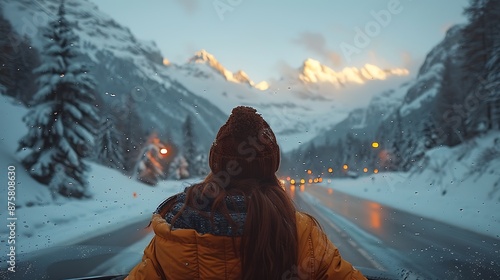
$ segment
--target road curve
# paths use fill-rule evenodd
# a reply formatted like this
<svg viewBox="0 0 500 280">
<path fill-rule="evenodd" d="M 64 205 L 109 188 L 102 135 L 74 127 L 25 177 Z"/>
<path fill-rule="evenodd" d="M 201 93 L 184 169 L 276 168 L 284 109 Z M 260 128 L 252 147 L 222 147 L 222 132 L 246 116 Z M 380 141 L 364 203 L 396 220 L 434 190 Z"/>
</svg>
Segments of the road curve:
<svg viewBox="0 0 500 280">
<path fill-rule="evenodd" d="M 315 185 L 308 185 L 303 187 L 299 186 L 290 194 L 299 210 L 310 213 L 318 219 L 328 236 L 339 249 L 343 257 L 355 266 L 387 271 L 406 279 L 447 279 L 500 279 L 500 240 L 488 237 L 379 204 Z M 17 272 L 14 277 L 10 274 L 8 279 L 60 279 L 84 276 L 118 255 L 124 256 L 129 245 L 151 237 L 151 229 L 145 229 L 148 219 L 124 226 L 115 231 L 81 241 L 74 245 L 41 250 L 28 256 L 20 257 Z M 127 259 L 138 259 L 142 255 L 134 250 Z"/>
<path fill-rule="evenodd" d="M 371 201 L 359 198 L 337 191 L 316 185 L 307 185 L 301 188 L 297 187 L 292 195 L 298 207 L 313 214 L 320 214 L 320 221 L 332 240 L 337 246 L 344 257 L 355 265 L 365 266 L 368 261 L 375 268 L 379 265 L 384 268 L 403 277 L 410 275 L 417 275 L 425 279 L 500 279 L 500 240 L 450 225 L 393 208 Z M 359 258 L 359 254 L 353 253 L 358 248 L 363 248 L 368 254 L 361 254 L 363 258 Z M 350 243 L 357 244 L 353 248 Z"/>
<path fill-rule="evenodd" d="M 63 279 L 90 276 L 90 272 L 118 254 L 139 261 L 142 255 L 135 252 L 126 255 L 125 251 L 129 245 L 146 238 L 152 234 L 152 228 L 144 228 L 148 225 L 149 219 L 126 225 L 112 232 L 93 237 L 88 239 L 84 239 L 73 245 L 55 247 L 44 249 L 28 254 L 20 256 L 15 273 L 4 274 L 9 278 L 4 278 L 0 272 L 0 279 L 22 280 L 29 279 Z M 122 273 L 127 273 L 131 267 L 125 269 Z"/>
</svg>

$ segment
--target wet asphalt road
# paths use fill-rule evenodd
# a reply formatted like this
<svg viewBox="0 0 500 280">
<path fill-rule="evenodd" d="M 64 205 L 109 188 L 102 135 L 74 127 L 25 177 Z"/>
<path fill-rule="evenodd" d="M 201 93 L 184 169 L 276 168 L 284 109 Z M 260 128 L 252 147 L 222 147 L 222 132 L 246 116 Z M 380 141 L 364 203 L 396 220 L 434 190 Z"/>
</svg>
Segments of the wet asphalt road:
<svg viewBox="0 0 500 280">
<path fill-rule="evenodd" d="M 339 249 L 343 257 L 357 267 L 363 267 L 389 272 L 399 279 L 500 279 L 500 240 L 489 237 L 395 209 L 370 201 L 358 198 L 336 191 L 326 189 L 317 185 L 305 185 L 304 187 L 298 186 L 293 190 L 287 189 L 299 210 L 309 213 L 316 217 L 331 240 Z M 140 259 L 140 255 L 137 251 L 129 256 L 124 253 L 129 245 L 141 240 L 150 239 L 152 235 L 151 229 L 145 229 L 149 220 L 145 220 L 128 225 L 111 232 L 83 240 L 71 246 L 63 246 L 41 250 L 25 258 L 20 257 L 15 277 L 10 273 L 8 279 L 61 279 L 86 276 L 97 267 L 118 255 L 123 258 Z M 0 278 L 4 279 L 5 274 L 1 273 Z M 128 267 L 121 270 L 128 271 Z"/>
<path fill-rule="evenodd" d="M 100 235 L 79 241 L 75 244 L 43 249 L 29 255 L 22 255 L 18 257 L 18 262 L 16 266 L 16 273 L 5 273 L 4 268 L 0 274 L 0 279 L 26 280 L 30 279 L 65 279 L 96 275 L 91 273 L 97 267 L 119 254 L 126 258 L 132 258 L 139 261 L 141 256 L 139 253 L 124 254 L 128 246 L 142 239 L 152 237 L 152 232 L 151 228 L 145 228 L 150 220 L 146 220 L 126 225 L 111 232 Z M 122 269 L 124 273 L 128 272 L 129 268 Z"/>
<path fill-rule="evenodd" d="M 395 274 L 398 278 L 441 279 L 500 279 L 500 240 L 479 234 L 393 208 L 316 185 L 307 185 L 303 187 L 297 186 L 291 194 L 298 208 L 313 215 L 318 219 L 331 240 L 338 248 L 344 258 L 356 266 L 362 266 L 385 270 Z"/>
</svg>

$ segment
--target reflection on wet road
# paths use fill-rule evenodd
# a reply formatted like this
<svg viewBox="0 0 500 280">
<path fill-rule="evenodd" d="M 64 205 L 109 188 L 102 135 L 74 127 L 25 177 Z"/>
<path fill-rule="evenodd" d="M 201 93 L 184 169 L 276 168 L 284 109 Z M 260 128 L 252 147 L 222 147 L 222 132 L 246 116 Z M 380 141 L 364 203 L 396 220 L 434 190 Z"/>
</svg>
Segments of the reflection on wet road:
<svg viewBox="0 0 500 280">
<path fill-rule="evenodd" d="M 500 279 L 500 240 L 492 238 L 402 211 L 371 201 L 354 197 L 340 192 L 317 185 L 298 185 L 286 188 L 299 210 L 310 213 L 317 218 L 330 239 L 338 248 L 345 259 L 356 266 L 385 271 L 396 275 L 398 279 Z M 19 256 L 18 272 L 15 279 L 42 279 L 56 279 L 113 272 L 126 273 L 141 259 L 143 249 L 153 234 L 150 229 L 145 229 L 148 219 L 122 226 L 114 231 L 76 242 L 74 245 L 46 249 L 31 254 L 27 257 Z"/>
<path fill-rule="evenodd" d="M 500 240 L 449 225 L 430 219 L 418 216 L 371 201 L 359 198 L 317 185 L 306 184 L 287 189 L 300 210 L 317 216 L 325 230 L 345 258 L 355 265 L 389 270 L 402 276 L 406 274 L 418 275 L 423 278 L 442 279 L 500 279 Z"/>
<path fill-rule="evenodd" d="M 142 255 L 140 251 L 132 250 L 128 250 L 128 247 L 140 240 L 150 240 L 153 234 L 152 228 L 146 228 L 150 220 L 146 219 L 141 221 L 132 223 L 119 228 L 111 232 L 106 233 L 80 240 L 75 243 L 41 250 L 25 255 L 20 255 L 16 273 L 9 276 L 9 279 L 15 280 L 20 279 L 64 279 L 100 275 L 102 273 L 94 273 L 99 269 L 104 271 L 112 269 L 108 267 L 100 267 L 106 265 L 108 261 L 116 256 L 120 255 L 122 260 L 113 264 L 113 270 L 118 274 L 128 273 L 133 266 L 139 262 Z M 0 272 L 0 279 L 4 279 L 2 274 Z M 141 248 L 145 248 L 144 244 Z"/>
</svg>

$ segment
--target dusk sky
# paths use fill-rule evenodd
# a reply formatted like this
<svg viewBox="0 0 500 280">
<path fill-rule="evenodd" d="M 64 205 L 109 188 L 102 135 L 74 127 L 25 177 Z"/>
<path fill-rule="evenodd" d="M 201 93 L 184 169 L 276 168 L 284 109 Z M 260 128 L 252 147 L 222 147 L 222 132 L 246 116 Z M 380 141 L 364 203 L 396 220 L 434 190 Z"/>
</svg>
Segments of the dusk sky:
<svg viewBox="0 0 500 280">
<path fill-rule="evenodd" d="M 280 72 L 289 67 L 299 68 L 305 59 L 312 58 L 336 70 L 352 66 L 360 67 L 367 63 L 374 64 L 382 68 L 409 68 L 413 75 L 429 51 L 442 40 L 447 29 L 454 24 L 467 22 L 462 12 L 468 0 L 399 0 L 337 0 L 333 1 L 277 0 L 272 1 L 256 0 L 152 0 L 142 1 L 120 0 L 93 0 L 100 9 L 131 30 L 138 39 L 155 40 L 165 58 L 176 64 L 185 63 L 197 50 L 204 49 L 213 54 L 229 71 L 243 70 L 256 82 L 280 77 Z"/>
</svg>

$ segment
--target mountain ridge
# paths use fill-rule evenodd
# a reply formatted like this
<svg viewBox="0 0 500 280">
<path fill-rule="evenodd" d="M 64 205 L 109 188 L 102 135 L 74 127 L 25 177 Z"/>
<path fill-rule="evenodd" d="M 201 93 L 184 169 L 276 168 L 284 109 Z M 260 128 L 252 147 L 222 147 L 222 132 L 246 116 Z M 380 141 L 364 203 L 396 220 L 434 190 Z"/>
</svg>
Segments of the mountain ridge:
<svg viewBox="0 0 500 280">
<path fill-rule="evenodd" d="M 164 57 L 154 42 L 139 40 L 130 31 L 99 10 L 96 5 L 88 1 L 66 0 L 65 4 L 68 21 L 72 24 L 75 34 L 79 39 L 78 47 L 82 56 L 78 59 L 90 66 L 90 73 L 95 79 L 97 84 L 96 93 L 97 104 L 102 111 L 112 115 L 117 125 L 128 139 L 136 139 L 131 145 L 138 149 L 147 138 L 147 134 L 156 131 L 162 139 L 179 144 L 183 143 L 181 135 L 173 132 L 182 130 L 182 122 L 190 115 L 195 121 L 195 127 L 199 135 L 206 135 L 210 137 L 197 137 L 201 151 L 207 151 L 216 130 L 225 120 L 225 114 L 205 98 L 196 95 L 167 75 L 168 67 L 163 64 Z M 41 32 L 54 17 L 50 11 L 56 11 L 60 1 L 48 0 L 40 3 L 27 0 L 12 1 L 7 0 L 2 3 L 3 7 L 3 16 L 9 20 L 17 33 L 30 38 L 35 48 L 42 49 L 44 39 Z M 135 115 L 134 126 L 129 128 L 129 118 Z M 39 20 L 36 22 L 22 23 L 23 18 Z M 132 131 L 127 133 L 127 129 Z"/>
<path fill-rule="evenodd" d="M 200 150 L 208 150 L 215 133 L 233 107 L 239 105 L 254 106 L 263 114 L 277 132 L 285 151 L 310 140 L 314 135 L 338 122 L 349 113 L 350 107 L 344 105 L 344 98 L 350 98 L 351 93 L 337 91 L 331 96 L 316 93 L 322 88 L 308 87 L 297 79 L 291 80 L 286 79 L 276 83 L 263 82 L 255 84 L 243 70 L 232 72 L 224 68 L 216 58 L 205 50 L 198 51 L 186 64 L 177 65 L 172 63 L 163 55 L 154 42 L 137 39 L 129 29 L 119 24 L 88 1 L 66 0 L 69 20 L 75 24 L 75 33 L 80 39 L 79 47 L 84 55 L 82 60 L 91 64 L 91 74 L 95 76 L 98 84 L 98 104 L 115 116 L 123 130 L 128 127 L 127 116 L 136 115 L 138 124 L 134 128 L 141 129 L 134 134 L 145 134 L 157 130 L 161 137 L 166 137 L 177 143 L 182 143 L 180 132 L 182 122 L 188 115 L 192 116 L 199 135 L 208 136 L 201 139 Z M 37 30 L 44 28 L 50 17 L 47 11 L 55 10 L 60 1 L 54 0 L 47 0 L 40 6 L 28 0 L 6 0 L 4 6 L 4 15 L 16 26 L 18 32 L 31 38 L 39 49 L 43 38 Z M 46 19 L 30 33 L 18 20 L 23 17 L 34 18 L 38 17 Z M 283 107 L 285 101 L 291 106 Z"/>
<path fill-rule="evenodd" d="M 406 69 L 401 68 L 387 69 L 382 69 L 372 64 L 365 64 L 362 68 L 352 67 L 346 67 L 337 72 L 316 60 L 309 58 L 307 58 L 299 69 L 299 80 L 305 83 L 329 83 L 333 85 L 338 89 L 352 83 L 357 84 L 363 84 L 370 80 L 386 80 L 390 75 L 401 76 L 407 76 L 410 72 Z"/>
</svg>

